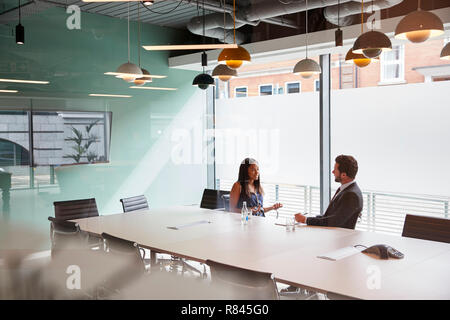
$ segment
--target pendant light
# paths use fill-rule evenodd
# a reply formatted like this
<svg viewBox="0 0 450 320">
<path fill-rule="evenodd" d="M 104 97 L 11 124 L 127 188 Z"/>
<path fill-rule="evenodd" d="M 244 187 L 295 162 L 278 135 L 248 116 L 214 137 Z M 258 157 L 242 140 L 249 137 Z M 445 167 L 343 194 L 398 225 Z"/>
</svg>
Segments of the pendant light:
<svg viewBox="0 0 450 320">
<path fill-rule="evenodd" d="M 293 72 L 295 74 L 300 74 L 304 79 L 310 78 L 315 74 L 320 74 L 321 72 L 321 68 L 317 63 L 317 62 L 313 60 L 308 58 L 308 0 L 306 0 L 306 58 L 298 62 L 295 66 Z"/>
<path fill-rule="evenodd" d="M 232 78 L 237 76 L 237 71 L 234 69 L 229 68 L 227 65 L 223 64 L 219 64 L 213 69 L 212 73 L 212 77 L 214 78 L 218 78 L 222 81 L 226 82 L 230 80 Z M 226 41 L 226 13 L 224 9 L 224 44 Z"/>
<path fill-rule="evenodd" d="M 335 33 L 335 43 L 336 47 L 342 47 L 343 45 L 343 33 L 341 29 L 340 28 L 340 1 L 338 0 L 338 28 Z"/>
<path fill-rule="evenodd" d="M 152 82 L 152 79 L 149 77 L 150 75 L 149 71 L 145 69 L 141 68 L 140 56 L 140 24 L 141 26 L 140 19 L 140 2 L 138 2 L 138 50 L 138 64 L 140 69 L 141 69 L 142 73 L 145 77 L 136 78 L 134 81 L 134 84 L 138 86 L 141 86 L 148 82 Z"/>
<path fill-rule="evenodd" d="M 215 81 L 214 80 L 209 74 L 205 73 L 205 66 L 207 66 L 207 56 L 205 52 L 203 52 L 202 55 L 202 61 L 203 73 L 200 74 L 195 77 L 192 84 L 193 86 L 197 86 L 201 89 L 203 90 L 207 89 L 210 85 L 214 86 L 215 85 Z"/>
<path fill-rule="evenodd" d="M 222 81 L 226 82 L 230 80 L 232 78 L 237 77 L 237 71 L 234 69 L 229 68 L 227 65 L 219 64 L 213 69 L 212 73 L 212 77 L 214 78 L 218 78 Z"/>
<path fill-rule="evenodd" d="M 444 60 L 450 60 L 450 42 L 448 42 L 444 47 L 441 52 L 440 58 Z"/>
<path fill-rule="evenodd" d="M 130 42 L 129 33 L 130 35 L 129 28 L 129 1 L 128 4 L 128 62 L 121 65 L 119 67 L 116 71 L 117 75 L 115 77 L 120 78 L 127 82 L 132 82 L 137 78 L 142 75 L 142 72 L 140 68 L 136 65 L 130 62 Z"/>
<path fill-rule="evenodd" d="M 21 7 L 20 0 L 19 1 L 19 23 L 16 27 L 15 32 L 16 30 L 16 43 L 20 45 L 23 45 L 25 41 L 24 40 L 24 28 L 21 24 Z"/>
<path fill-rule="evenodd" d="M 440 18 L 434 14 L 428 11 L 421 11 L 421 2 L 422 1 L 418 0 L 418 7 L 417 11 L 415 11 L 405 16 L 399 23 L 396 28 L 395 33 L 395 38 L 404 40 L 408 39 L 410 41 L 414 43 L 420 43 L 426 41 L 428 38 L 442 35 L 444 32 L 444 27 L 442 22 Z"/>
<path fill-rule="evenodd" d="M 377 31 L 373 31 L 373 25 L 374 21 L 372 21 L 372 30 L 368 32 L 364 33 L 357 38 L 353 46 L 353 53 L 362 54 L 368 58 L 375 58 L 379 56 L 384 51 L 388 51 L 392 49 L 392 44 L 390 40 L 384 33 Z M 363 9 L 364 2 L 363 0 L 361 2 Z M 373 11 L 373 0 L 372 1 L 372 13 Z"/>
<path fill-rule="evenodd" d="M 345 62 L 352 62 L 357 66 L 361 68 L 368 66 L 371 62 L 372 60 L 366 57 L 362 54 L 358 54 L 353 52 L 353 48 L 350 48 L 346 55 L 345 60 Z M 363 18 L 364 16 L 364 5 L 362 2 L 361 11 L 361 36 L 364 32 L 363 26 L 364 24 Z"/>
<path fill-rule="evenodd" d="M 210 85 L 214 86 L 215 85 L 215 81 L 214 80 L 209 74 L 205 73 L 205 66 L 207 66 L 207 55 L 205 51 L 204 50 L 201 57 L 202 61 L 202 66 L 203 72 L 195 77 L 192 84 L 193 86 L 197 86 L 201 89 L 203 90 L 207 89 Z M 205 42 L 205 15 L 204 0 L 203 1 L 203 42 Z"/>
<path fill-rule="evenodd" d="M 218 60 L 219 64 L 226 64 L 229 68 L 233 69 L 237 69 L 245 64 L 250 63 L 251 57 L 248 51 L 241 46 L 236 47 L 238 48 L 231 48 L 223 49 L 219 55 Z M 233 34 L 234 44 L 236 44 L 235 33 L 235 0 L 233 0 L 233 24 L 234 22 L 233 30 Z"/>
</svg>

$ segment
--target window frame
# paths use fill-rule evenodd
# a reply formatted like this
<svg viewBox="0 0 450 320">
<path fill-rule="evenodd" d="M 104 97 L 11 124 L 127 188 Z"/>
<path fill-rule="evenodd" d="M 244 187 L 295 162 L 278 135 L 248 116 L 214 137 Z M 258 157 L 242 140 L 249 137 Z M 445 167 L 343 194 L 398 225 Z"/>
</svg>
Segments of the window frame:
<svg viewBox="0 0 450 320">
<path fill-rule="evenodd" d="M 294 84 L 298 83 L 299 85 L 299 92 L 297 93 L 302 93 L 302 82 L 300 81 L 291 81 L 289 82 L 285 82 L 285 94 L 296 94 L 293 92 L 294 93 L 289 93 L 288 90 L 288 85 L 290 84 Z"/>
<path fill-rule="evenodd" d="M 386 61 L 385 54 L 386 56 L 386 52 L 383 52 L 380 57 L 380 78 L 379 85 L 393 84 L 400 83 L 405 83 L 405 47 L 403 44 L 393 45 L 393 51 L 395 47 L 399 47 L 399 58 L 395 60 L 390 61 Z M 385 78 L 385 67 L 388 65 L 399 65 L 399 78 Z"/>
<path fill-rule="evenodd" d="M 258 96 L 266 96 L 269 94 L 265 95 L 261 95 L 261 87 L 266 86 L 271 86 L 271 94 L 269 95 L 274 95 L 273 90 L 274 90 L 274 86 L 273 83 L 269 83 L 265 84 L 259 84 L 258 87 Z"/>
<path fill-rule="evenodd" d="M 238 87 L 234 87 L 234 98 L 243 98 L 248 97 L 248 86 L 236 86 Z M 241 96 L 238 97 L 237 94 L 237 89 L 243 89 L 241 88 L 245 88 L 245 97 Z M 239 93 L 242 94 L 242 93 L 243 92 Z"/>
</svg>

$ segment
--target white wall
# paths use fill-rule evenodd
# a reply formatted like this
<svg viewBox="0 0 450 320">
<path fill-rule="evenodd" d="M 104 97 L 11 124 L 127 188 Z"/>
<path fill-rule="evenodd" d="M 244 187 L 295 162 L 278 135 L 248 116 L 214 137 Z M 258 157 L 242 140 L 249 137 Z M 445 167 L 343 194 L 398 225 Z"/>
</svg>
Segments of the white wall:
<svg viewBox="0 0 450 320">
<path fill-rule="evenodd" d="M 332 91 L 332 161 L 338 154 L 351 154 L 358 160 L 360 168 L 357 179 L 363 190 L 370 190 L 419 194 L 450 196 L 450 147 L 450 105 L 448 101 L 450 82 L 440 82 L 341 90 Z M 299 94 L 217 100 L 217 128 L 219 133 L 231 131 L 236 134 L 256 134 L 253 150 L 248 146 L 249 138 L 241 138 L 238 144 L 231 134 L 226 135 L 226 144 L 216 143 L 218 161 L 217 172 L 218 178 L 236 180 L 240 161 L 249 154 L 260 161 L 262 181 L 310 185 L 319 186 L 319 97 L 317 93 L 302 93 Z M 268 137 L 263 135 L 269 133 Z"/>
</svg>

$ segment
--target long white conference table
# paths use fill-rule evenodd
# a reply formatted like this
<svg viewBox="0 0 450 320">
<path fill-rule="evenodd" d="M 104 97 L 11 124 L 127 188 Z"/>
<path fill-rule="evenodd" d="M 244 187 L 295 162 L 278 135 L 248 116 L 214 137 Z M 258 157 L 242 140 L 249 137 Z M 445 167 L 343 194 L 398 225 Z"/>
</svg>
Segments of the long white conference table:
<svg viewBox="0 0 450 320">
<path fill-rule="evenodd" d="M 240 214 L 205 209 L 189 206 L 107 215 L 75 220 L 82 230 L 98 235 L 103 232 L 135 242 L 148 249 L 171 254 L 201 262 L 209 259 L 230 265 L 253 270 L 273 273 L 277 281 L 288 284 L 305 287 L 324 293 L 333 293 L 361 299 L 450 299 L 450 244 L 339 228 L 312 227 L 304 225 L 296 227 L 295 231 L 286 231 L 286 227 L 276 225 L 277 219 L 273 218 L 252 217 L 248 225 L 241 225 Z M 404 253 L 405 257 L 400 260 L 382 260 L 362 253 L 358 253 L 336 261 L 325 260 L 317 256 L 345 247 L 357 245 L 371 246 L 376 244 L 387 244 Z M 192 224 L 175 230 L 168 228 Z M 200 221 L 207 221 L 211 223 L 194 224 Z M 282 224 L 285 219 L 279 219 Z"/>
</svg>

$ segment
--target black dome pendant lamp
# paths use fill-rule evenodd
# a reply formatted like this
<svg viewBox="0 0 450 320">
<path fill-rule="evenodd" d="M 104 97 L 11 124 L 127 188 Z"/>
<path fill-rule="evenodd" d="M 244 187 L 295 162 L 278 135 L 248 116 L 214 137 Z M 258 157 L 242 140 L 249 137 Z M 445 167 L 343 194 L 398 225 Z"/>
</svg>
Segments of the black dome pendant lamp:
<svg viewBox="0 0 450 320">
<path fill-rule="evenodd" d="M 209 74 L 205 73 L 205 66 L 207 66 L 207 55 L 205 51 L 204 50 L 201 57 L 202 63 L 203 73 L 200 74 L 195 77 L 192 84 L 193 86 L 197 86 L 201 89 L 203 90 L 207 89 L 210 85 L 214 86 L 215 85 L 215 81 L 214 80 Z M 205 42 L 205 15 L 204 0 L 203 3 L 203 45 Z"/>
<path fill-rule="evenodd" d="M 17 25 L 16 26 L 15 32 L 16 36 L 16 43 L 19 45 L 23 45 L 25 41 L 24 40 L 24 28 L 21 24 L 21 7 L 20 0 L 19 1 L 19 24 Z"/>
</svg>

